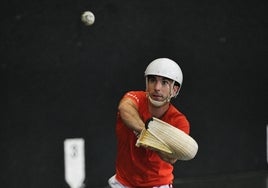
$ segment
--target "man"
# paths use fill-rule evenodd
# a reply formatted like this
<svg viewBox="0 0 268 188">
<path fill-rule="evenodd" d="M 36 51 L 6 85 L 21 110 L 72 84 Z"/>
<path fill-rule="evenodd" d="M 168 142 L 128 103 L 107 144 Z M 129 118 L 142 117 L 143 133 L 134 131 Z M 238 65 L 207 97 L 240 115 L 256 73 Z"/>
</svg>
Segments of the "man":
<svg viewBox="0 0 268 188">
<path fill-rule="evenodd" d="M 188 134 L 190 129 L 188 120 L 183 114 L 170 103 L 171 99 L 177 96 L 181 87 L 183 78 L 182 72 L 178 64 L 172 60 L 167 58 L 158 58 L 150 63 L 145 70 L 146 91 L 131 91 L 126 93 L 121 100 L 118 107 L 118 111 L 116 123 L 117 149 L 116 166 L 116 174 L 108 180 L 109 186 L 113 188 L 168 188 L 172 187 L 173 177 L 173 165 L 178 159 L 159 151 L 144 147 L 136 147 L 135 145 L 138 137 L 142 130 L 145 129 L 145 123 L 150 117 L 155 117 L 172 125 Z"/>
</svg>

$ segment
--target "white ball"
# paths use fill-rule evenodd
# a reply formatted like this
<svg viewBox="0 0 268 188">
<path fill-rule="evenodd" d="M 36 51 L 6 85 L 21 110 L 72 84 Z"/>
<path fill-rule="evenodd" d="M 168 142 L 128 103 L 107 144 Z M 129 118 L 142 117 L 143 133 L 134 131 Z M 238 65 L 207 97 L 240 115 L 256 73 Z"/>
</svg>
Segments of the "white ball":
<svg viewBox="0 0 268 188">
<path fill-rule="evenodd" d="M 93 24 L 95 22 L 95 18 L 94 14 L 90 11 L 86 11 L 81 15 L 81 19 L 84 24 L 89 26 Z"/>
</svg>

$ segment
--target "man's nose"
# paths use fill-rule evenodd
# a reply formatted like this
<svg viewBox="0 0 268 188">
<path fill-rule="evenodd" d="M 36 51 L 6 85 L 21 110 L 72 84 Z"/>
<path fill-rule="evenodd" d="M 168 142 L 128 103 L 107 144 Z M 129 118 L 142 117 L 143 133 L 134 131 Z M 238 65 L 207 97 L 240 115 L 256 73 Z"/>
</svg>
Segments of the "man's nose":
<svg viewBox="0 0 268 188">
<path fill-rule="evenodd" d="M 161 81 L 156 80 L 158 81 L 155 82 L 154 89 L 156 90 L 160 90 L 160 89 L 162 86 Z"/>
</svg>

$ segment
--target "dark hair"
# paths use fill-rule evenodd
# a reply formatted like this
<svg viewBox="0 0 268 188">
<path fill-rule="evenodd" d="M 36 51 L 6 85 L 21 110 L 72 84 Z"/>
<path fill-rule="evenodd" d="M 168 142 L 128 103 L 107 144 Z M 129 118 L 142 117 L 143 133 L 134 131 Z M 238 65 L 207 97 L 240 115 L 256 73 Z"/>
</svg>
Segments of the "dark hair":
<svg viewBox="0 0 268 188">
<path fill-rule="evenodd" d="M 158 76 L 156 75 L 147 75 L 148 80 L 155 76 Z M 180 84 L 179 83 L 175 81 L 174 86 L 176 86 L 180 87 Z M 165 77 L 164 78 L 169 80 L 172 81 L 174 81 L 172 79 Z M 161 77 L 163 77 L 162 75 Z"/>
<path fill-rule="evenodd" d="M 174 85 L 180 87 L 180 84 L 179 83 L 175 81 Z"/>
</svg>

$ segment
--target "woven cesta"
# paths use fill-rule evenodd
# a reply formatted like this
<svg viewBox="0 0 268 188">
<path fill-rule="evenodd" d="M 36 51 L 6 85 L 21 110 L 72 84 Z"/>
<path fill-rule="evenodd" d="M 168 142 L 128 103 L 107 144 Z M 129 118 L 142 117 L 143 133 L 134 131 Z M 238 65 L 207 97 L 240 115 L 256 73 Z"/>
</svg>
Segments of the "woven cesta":
<svg viewBox="0 0 268 188">
<path fill-rule="evenodd" d="M 136 143 L 137 147 L 143 146 L 144 147 L 163 152 L 172 157 L 177 158 L 180 160 L 190 160 L 194 158 L 198 150 L 198 145 L 196 141 L 190 136 L 184 132 L 177 128 L 157 118 L 153 117 L 146 122 L 146 127 L 141 133 Z"/>
</svg>

